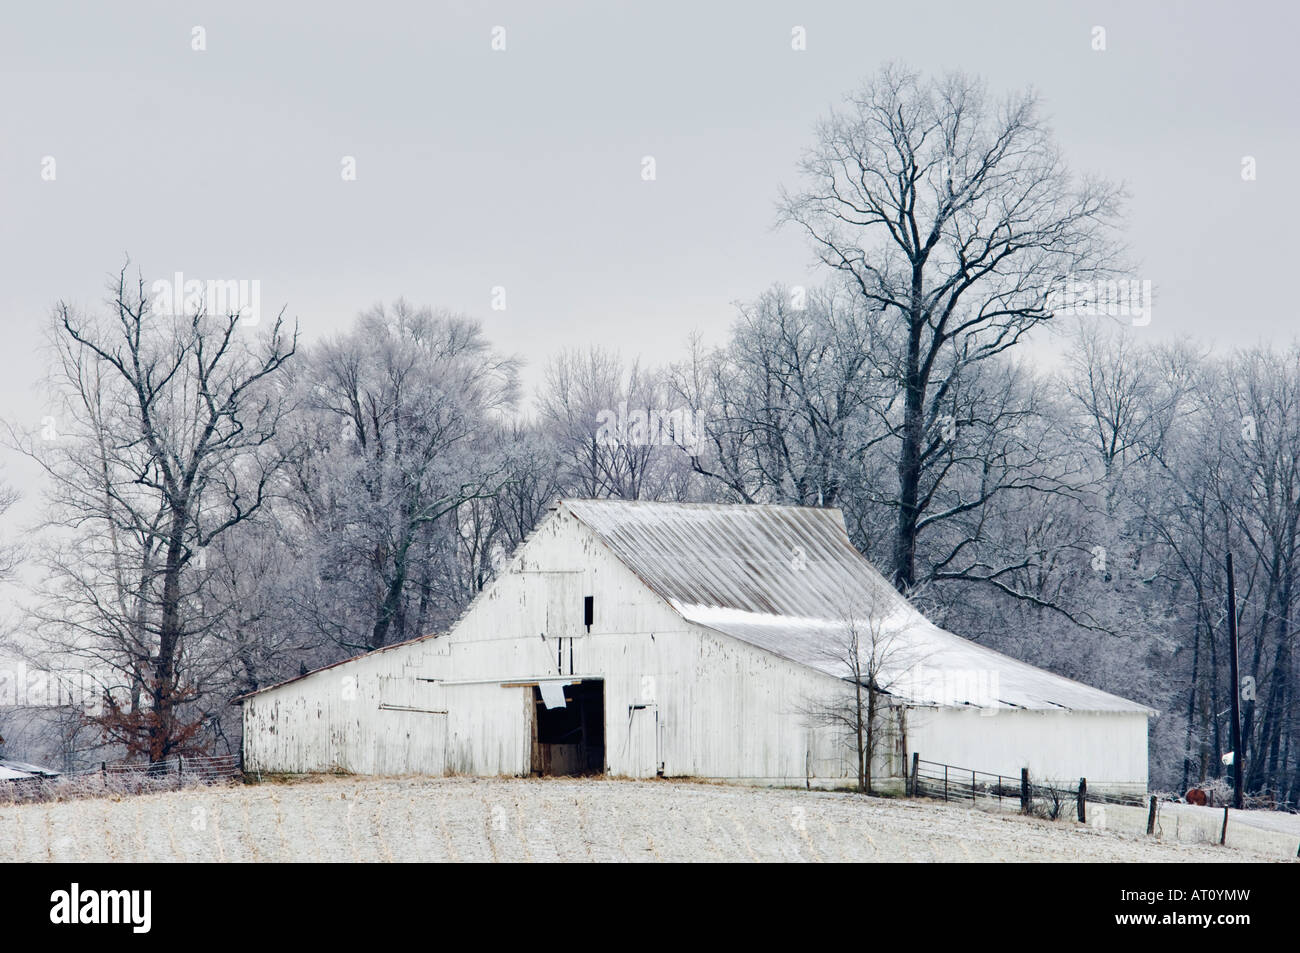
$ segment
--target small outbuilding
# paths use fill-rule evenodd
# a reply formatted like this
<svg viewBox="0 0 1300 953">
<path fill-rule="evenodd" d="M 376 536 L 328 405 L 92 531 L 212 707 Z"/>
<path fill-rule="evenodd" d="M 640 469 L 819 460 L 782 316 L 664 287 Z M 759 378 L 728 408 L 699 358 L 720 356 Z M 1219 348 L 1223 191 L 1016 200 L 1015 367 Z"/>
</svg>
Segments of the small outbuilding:
<svg viewBox="0 0 1300 953">
<path fill-rule="evenodd" d="M 22 781 L 55 779 L 60 776 L 61 772 L 46 767 L 10 759 L 0 759 L 0 781 Z"/>
<path fill-rule="evenodd" d="M 446 775 L 607 774 L 628 777 L 688 777 L 770 785 L 843 786 L 857 778 L 856 724 L 871 721 L 874 781 L 900 785 L 912 757 L 1016 777 L 1026 767 L 1036 779 L 1074 784 L 1086 775 L 1090 789 L 1137 795 L 1147 788 L 1147 707 L 994 652 L 928 622 L 852 547 L 838 509 L 566 499 L 557 504 L 449 631 L 381 649 L 242 697 L 246 771 Z"/>
</svg>

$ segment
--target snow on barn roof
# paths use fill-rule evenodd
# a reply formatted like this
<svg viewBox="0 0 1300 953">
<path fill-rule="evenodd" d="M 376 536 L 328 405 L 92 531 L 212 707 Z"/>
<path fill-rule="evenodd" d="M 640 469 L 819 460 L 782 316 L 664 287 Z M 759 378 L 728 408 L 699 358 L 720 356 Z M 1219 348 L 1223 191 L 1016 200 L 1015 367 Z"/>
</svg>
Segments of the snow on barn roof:
<svg viewBox="0 0 1300 953">
<path fill-rule="evenodd" d="M 910 703 L 1005 708 L 1154 713 L 1152 709 L 1006 656 L 935 626 L 901 596 L 851 544 L 839 509 L 765 505 L 690 504 L 611 500 L 565 500 L 560 504 L 592 530 L 641 580 L 690 622 L 711 628 L 782 657 L 838 677 L 849 676 L 850 638 L 856 633 L 861 657 L 878 668 L 877 684 Z"/>
<path fill-rule="evenodd" d="M 0 780 L 21 780 L 36 777 L 46 777 L 51 778 L 59 776 L 60 772 L 40 766 L 9 759 L 0 759 Z"/>
</svg>

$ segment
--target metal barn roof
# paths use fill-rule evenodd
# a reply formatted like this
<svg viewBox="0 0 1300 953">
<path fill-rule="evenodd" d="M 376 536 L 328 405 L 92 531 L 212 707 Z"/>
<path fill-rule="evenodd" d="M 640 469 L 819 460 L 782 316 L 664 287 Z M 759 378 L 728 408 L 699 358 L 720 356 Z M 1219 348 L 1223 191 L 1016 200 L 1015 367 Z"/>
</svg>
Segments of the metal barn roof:
<svg viewBox="0 0 1300 953">
<path fill-rule="evenodd" d="M 1154 713 L 1150 708 L 1021 662 L 935 626 L 910 605 L 850 543 L 839 509 L 765 505 L 686 504 L 612 500 L 564 500 L 561 504 L 600 538 L 618 558 L 688 621 L 713 629 L 790 660 L 839 677 L 847 676 L 850 633 L 855 631 L 861 645 L 873 645 L 883 688 L 912 703 L 999 708 Z"/>
<path fill-rule="evenodd" d="M 28 763 L 7 759 L 0 759 L 0 780 L 21 780 L 36 777 L 45 777 L 49 778 L 58 777 L 61 773 L 52 769 Z"/>
</svg>

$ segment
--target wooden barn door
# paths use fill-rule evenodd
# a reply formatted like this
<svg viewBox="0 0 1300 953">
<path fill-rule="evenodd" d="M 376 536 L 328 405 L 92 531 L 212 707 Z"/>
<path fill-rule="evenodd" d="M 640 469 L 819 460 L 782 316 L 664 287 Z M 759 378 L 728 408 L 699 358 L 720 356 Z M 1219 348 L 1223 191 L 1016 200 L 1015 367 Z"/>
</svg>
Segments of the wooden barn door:
<svg viewBox="0 0 1300 953">
<path fill-rule="evenodd" d="M 642 778 L 655 777 L 658 772 L 658 710 L 655 704 L 633 706 L 630 710 L 627 767 L 626 772 L 628 776 Z"/>
</svg>

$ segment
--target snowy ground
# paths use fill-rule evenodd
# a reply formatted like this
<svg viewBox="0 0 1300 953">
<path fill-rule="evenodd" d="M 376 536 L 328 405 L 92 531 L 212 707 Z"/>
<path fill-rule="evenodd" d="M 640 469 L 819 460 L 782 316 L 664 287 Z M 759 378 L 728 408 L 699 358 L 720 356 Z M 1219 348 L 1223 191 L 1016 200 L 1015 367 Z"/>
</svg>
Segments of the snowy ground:
<svg viewBox="0 0 1300 953">
<path fill-rule="evenodd" d="M 1261 857 L 1249 850 L 1157 842 L 1142 836 L 972 810 L 957 806 L 812 792 L 755 789 L 691 783 L 564 779 L 333 778 L 0 808 L 0 861 L 788 861 L 1257 861 Z"/>
<path fill-rule="evenodd" d="M 1283 833 L 1300 844 L 1300 815 L 1275 811 L 1253 810 L 1249 811 L 1230 811 L 1230 831 L 1240 824 L 1266 831 Z M 1194 819 L 1197 823 L 1207 826 L 1217 834 L 1223 815 L 1223 807 L 1207 807 L 1178 803 L 1162 803 L 1160 807 L 1162 813 L 1183 818 Z"/>
<path fill-rule="evenodd" d="M 1300 840 L 1300 815 L 1264 810 L 1238 811 L 1229 811 L 1229 821 L 1226 832 L 1227 844 L 1271 858 L 1290 860 L 1297 857 Z M 1164 839 L 1217 844 L 1223 830 L 1223 808 L 1160 801 L 1158 805 L 1157 830 Z M 1108 808 L 1108 826 L 1114 830 L 1144 832 L 1147 821 L 1146 808 L 1116 808 L 1112 806 Z"/>
</svg>

